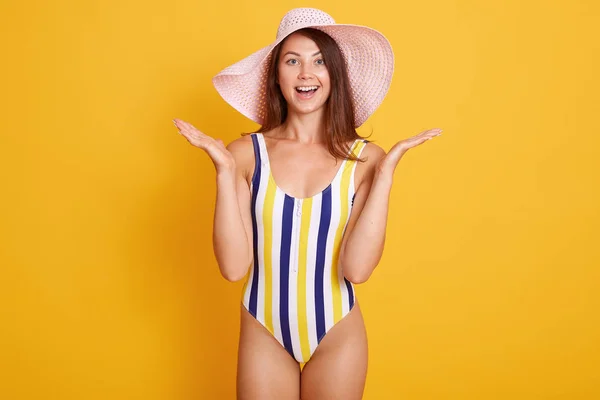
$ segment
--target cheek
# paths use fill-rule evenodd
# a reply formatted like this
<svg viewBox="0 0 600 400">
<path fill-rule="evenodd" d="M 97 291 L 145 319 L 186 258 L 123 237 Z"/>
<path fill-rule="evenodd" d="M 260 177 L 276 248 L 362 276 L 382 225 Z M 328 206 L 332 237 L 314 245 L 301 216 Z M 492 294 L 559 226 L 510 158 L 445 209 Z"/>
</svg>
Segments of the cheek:
<svg viewBox="0 0 600 400">
<path fill-rule="evenodd" d="M 282 89 L 287 86 L 288 86 L 291 78 L 290 79 L 290 74 L 288 69 L 284 68 L 279 68 L 278 73 L 278 78 L 277 80 Z"/>
<path fill-rule="evenodd" d="M 331 83 L 329 73 L 326 71 L 325 71 L 321 74 L 319 74 L 318 78 L 326 92 L 329 93 L 331 89 Z"/>
</svg>

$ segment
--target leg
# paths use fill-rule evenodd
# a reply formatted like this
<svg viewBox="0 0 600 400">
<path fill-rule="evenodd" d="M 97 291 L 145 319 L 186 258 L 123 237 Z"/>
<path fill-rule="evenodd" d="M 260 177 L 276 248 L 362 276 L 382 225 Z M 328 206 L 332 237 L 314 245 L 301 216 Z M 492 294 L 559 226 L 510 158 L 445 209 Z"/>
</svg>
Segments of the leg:
<svg viewBox="0 0 600 400">
<path fill-rule="evenodd" d="M 263 326 L 242 306 L 241 315 L 241 324 L 238 356 L 237 379 L 237 399 L 242 400 L 252 400 L 256 399 L 265 400 L 275 399 L 280 400 L 299 400 L 300 371 L 299 364 L 271 334 L 267 329 Z"/>
<path fill-rule="evenodd" d="M 346 400 L 362 399 L 366 378 L 368 353 L 366 332 L 363 319 L 357 303 L 354 308 L 325 335 L 312 357 L 303 369 L 301 377 L 301 400 L 341 399 Z"/>
</svg>

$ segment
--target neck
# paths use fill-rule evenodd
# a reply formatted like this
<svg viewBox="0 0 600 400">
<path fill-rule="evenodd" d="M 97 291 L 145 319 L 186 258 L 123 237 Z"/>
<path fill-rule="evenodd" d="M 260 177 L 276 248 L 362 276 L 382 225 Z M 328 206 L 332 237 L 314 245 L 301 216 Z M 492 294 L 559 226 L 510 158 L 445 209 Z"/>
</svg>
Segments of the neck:
<svg viewBox="0 0 600 400">
<path fill-rule="evenodd" d="M 280 137 L 297 141 L 303 144 L 314 144 L 324 142 L 325 131 L 323 111 L 322 109 L 309 114 L 300 114 L 292 112 L 289 113 L 284 123 L 280 128 Z"/>
</svg>

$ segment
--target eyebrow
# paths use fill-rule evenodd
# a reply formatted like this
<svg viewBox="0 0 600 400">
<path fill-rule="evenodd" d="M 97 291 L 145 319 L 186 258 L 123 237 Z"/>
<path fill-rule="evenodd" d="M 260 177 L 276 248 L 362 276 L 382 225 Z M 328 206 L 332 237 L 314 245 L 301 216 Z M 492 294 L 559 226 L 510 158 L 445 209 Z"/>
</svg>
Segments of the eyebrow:
<svg viewBox="0 0 600 400">
<path fill-rule="evenodd" d="M 284 56 L 290 55 L 288 54 L 294 55 L 298 57 L 302 56 L 301 55 L 297 53 L 292 51 L 289 51 L 284 54 Z M 321 53 L 321 51 L 318 51 L 311 55 L 313 57 Z"/>
</svg>

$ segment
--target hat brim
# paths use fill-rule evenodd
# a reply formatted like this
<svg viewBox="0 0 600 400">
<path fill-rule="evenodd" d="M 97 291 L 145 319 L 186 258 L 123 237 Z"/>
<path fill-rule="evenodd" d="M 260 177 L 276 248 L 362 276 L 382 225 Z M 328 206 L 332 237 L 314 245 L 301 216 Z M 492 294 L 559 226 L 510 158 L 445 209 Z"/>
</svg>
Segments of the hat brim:
<svg viewBox="0 0 600 400">
<path fill-rule="evenodd" d="M 393 75 L 394 59 L 392 48 L 387 38 L 379 32 L 369 27 L 345 24 L 310 25 L 309 27 L 324 31 L 335 40 L 345 59 L 355 108 L 355 127 L 363 124 L 382 102 L 389 89 Z M 274 47 L 280 43 L 290 34 L 302 28 L 298 28 L 265 47 L 219 72 L 212 80 L 214 86 L 223 99 L 239 112 L 256 123 L 263 124 L 265 114 L 267 69 L 269 57 Z"/>
</svg>

